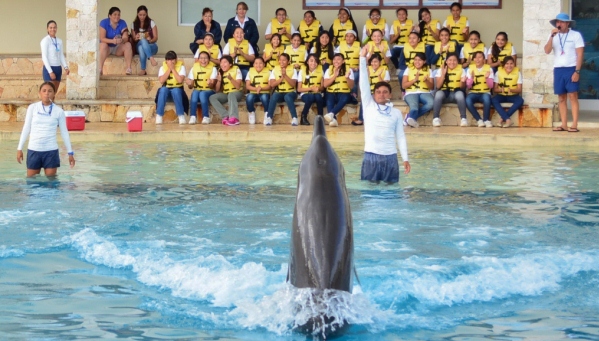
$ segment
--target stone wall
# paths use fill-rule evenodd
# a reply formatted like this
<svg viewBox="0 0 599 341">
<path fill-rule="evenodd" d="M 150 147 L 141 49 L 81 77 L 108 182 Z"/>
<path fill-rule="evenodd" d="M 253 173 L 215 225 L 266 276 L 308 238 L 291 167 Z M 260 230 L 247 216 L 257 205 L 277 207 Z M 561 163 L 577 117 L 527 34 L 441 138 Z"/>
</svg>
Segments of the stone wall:
<svg viewBox="0 0 599 341">
<path fill-rule="evenodd" d="M 523 58 L 522 62 L 523 84 L 523 96 L 526 103 L 557 103 L 557 97 L 553 93 L 553 55 L 547 55 L 544 51 L 544 47 L 549 37 L 552 27 L 549 22 L 552 19 L 560 12 L 561 4 L 561 0 L 524 0 L 523 25 L 524 36 L 523 37 Z"/>
</svg>

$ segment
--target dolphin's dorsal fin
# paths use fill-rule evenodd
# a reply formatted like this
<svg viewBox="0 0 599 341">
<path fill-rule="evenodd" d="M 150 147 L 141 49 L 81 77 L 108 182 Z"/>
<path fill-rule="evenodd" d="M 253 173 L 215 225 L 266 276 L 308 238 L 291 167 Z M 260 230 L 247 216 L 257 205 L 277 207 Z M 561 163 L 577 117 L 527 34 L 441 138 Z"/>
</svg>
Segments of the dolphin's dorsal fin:
<svg viewBox="0 0 599 341">
<path fill-rule="evenodd" d="M 313 139 L 317 136 L 321 136 L 326 137 L 326 134 L 324 120 L 322 116 L 318 115 L 315 116 L 314 124 Z"/>
</svg>

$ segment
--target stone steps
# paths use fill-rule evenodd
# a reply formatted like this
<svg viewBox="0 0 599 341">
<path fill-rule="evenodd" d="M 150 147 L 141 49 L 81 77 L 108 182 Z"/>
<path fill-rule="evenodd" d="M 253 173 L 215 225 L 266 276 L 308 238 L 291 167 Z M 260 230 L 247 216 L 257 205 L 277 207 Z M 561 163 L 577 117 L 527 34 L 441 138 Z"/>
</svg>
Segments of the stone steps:
<svg viewBox="0 0 599 341">
<path fill-rule="evenodd" d="M 155 121 L 155 104 L 153 100 L 145 99 L 80 100 L 64 100 L 57 99 L 56 103 L 62 106 L 64 110 L 79 110 L 85 112 L 87 120 L 91 122 L 125 122 L 127 111 L 142 111 L 144 122 L 150 123 Z M 554 110 L 553 106 L 541 105 L 525 105 L 511 117 L 516 127 L 551 127 L 553 122 Z M 24 120 L 27 108 L 31 101 L 20 99 L 13 99 L 9 100 L 0 100 L 0 121 L 18 122 Z M 445 104 L 442 109 L 440 117 L 444 126 L 459 126 L 461 118 L 456 104 Z M 338 115 L 338 120 L 341 125 L 349 125 L 358 115 L 359 105 L 347 105 Z M 279 105 L 275 113 L 274 124 L 290 124 L 291 116 L 286 105 Z M 164 123 L 178 123 L 173 103 L 166 103 Z M 248 113 L 244 101 L 239 104 L 240 123 L 248 124 Z M 428 113 L 418 120 L 419 124 L 423 126 L 432 126 L 433 113 Z M 260 104 L 256 104 L 256 119 L 258 124 L 263 124 L 264 111 Z M 393 104 L 405 114 L 409 111 L 404 101 L 396 100 Z M 210 113 L 212 123 L 220 124 L 220 118 L 211 106 Z M 491 120 L 496 126 L 500 119 L 493 109 L 491 112 Z M 296 104 L 297 113 L 301 113 L 304 104 L 299 100 Z M 315 107 L 310 110 L 309 119 L 311 123 L 316 112 Z M 469 125 L 473 127 L 477 124 L 468 112 Z M 198 108 L 198 117 L 202 114 Z"/>
</svg>

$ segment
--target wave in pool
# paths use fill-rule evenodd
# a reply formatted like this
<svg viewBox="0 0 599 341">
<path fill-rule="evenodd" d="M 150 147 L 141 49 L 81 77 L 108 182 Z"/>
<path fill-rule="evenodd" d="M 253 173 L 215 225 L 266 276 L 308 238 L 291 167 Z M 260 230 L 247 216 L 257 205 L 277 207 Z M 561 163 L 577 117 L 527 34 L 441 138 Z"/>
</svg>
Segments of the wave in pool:
<svg viewBox="0 0 599 341">
<path fill-rule="evenodd" d="M 454 325 L 467 317 L 429 317 L 421 311 L 476 302 L 487 302 L 515 296 L 537 296 L 558 290 L 563 281 L 587 271 L 599 271 L 599 251 L 550 250 L 514 256 L 510 258 L 488 257 L 465 257 L 451 261 L 413 256 L 396 262 L 397 271 L 381 276 L 387 269 L 368 268 L 360 269 L 361 285 L 354 288 L 353 294 L 332 291 L 317 299 L 312 290 L 295 288 L 285 283 L 288 264 L 282 264 L 277 271 L 269 271 L 260 263 L 248 262 L 236 267 L 222 255 L 208 254 L 188 259 L 173 260 L 163 249 L 163 242 L 157 241 L 140 243 L 126 242 L 115 242 L 99 235 L 90 227 L 64 238 L 64 242 L 77 250 L 83 259 L 91 263 L 108 267 L 130 269 L 141 283 L 169 291 L 173 297 L 191 301 L 183 310 L 178 302 L 147 302 L 147 308 L 159 310 L 164 314 L 177 314 L 201 319 L 202 323 L 221 328 L 239 326 L 249 330 L 262 329 L 281 335 L 287 335 L 310 319 L 325 313 L 349 324 L 362 326 L 372 332 L 401 328 L 437 328 Z M 414 312 L 414 300 L 419 304 L 418 312 Z M 213 308 L 205 309 L 206 303 Z"/>
</svg>

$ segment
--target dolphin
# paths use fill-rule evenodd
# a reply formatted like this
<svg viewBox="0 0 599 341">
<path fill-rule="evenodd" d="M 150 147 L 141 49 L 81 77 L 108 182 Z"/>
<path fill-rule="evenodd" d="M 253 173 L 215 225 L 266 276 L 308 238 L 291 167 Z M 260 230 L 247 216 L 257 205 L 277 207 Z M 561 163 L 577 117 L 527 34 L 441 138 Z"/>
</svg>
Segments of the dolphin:
<svg viewBox="0 0 599 341">
<path fill-rule="evenodd" d="M 345 181 L 344 167 L 326 137 L 323 118 L 316 115 L 312 141 L 299 166 L 296 202 L 294 209 L 288 279 L 289 283 L 298 288 L 332 289 L 346 291 L 351 293 L 352 287 L 353 252 L 354 248 L 352 216 Z"/>
</svg>

